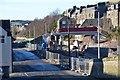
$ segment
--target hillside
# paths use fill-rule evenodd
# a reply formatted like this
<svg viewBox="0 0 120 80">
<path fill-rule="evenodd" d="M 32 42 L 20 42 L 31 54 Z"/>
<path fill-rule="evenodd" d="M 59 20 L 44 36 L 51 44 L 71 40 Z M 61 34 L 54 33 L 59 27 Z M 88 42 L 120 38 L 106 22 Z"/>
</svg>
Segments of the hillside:
<svg viewBox="0 0 120 80">
<path fill-rule="evenodd" d="M 11 22 L 18 22 L 22 24 L 24 24 L 32 22 L 32 20 L 11 20 Z"/>
<path fill-rule="evenodd" d="M 18 34 L 18 36 L 20 36 L 24 37 L 22 36 L 29 37 L 30 34 L 30 37 L 34 37 L 34 30 L 35 32 L 35 37 L 37 37 L 43 35 L 44 33 L 51 32 L 53 28 L 53 24 L 56 24 L 57 26 L 57 21 L 60 17 L 62 15 L 55 15 L 51 16 L 47 16 L 43 19 L 35 19 L 34 21 L 30 22 L 27 28 L 25 28 L 27 29 Z M 29 35 L 29 31 L 30 29 L 30 33 Z"/>
</svg>

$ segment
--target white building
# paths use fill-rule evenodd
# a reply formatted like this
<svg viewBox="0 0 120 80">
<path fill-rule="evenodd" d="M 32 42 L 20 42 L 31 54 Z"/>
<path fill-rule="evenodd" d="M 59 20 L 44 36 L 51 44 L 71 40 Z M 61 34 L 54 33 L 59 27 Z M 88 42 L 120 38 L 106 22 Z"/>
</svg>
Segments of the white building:
<svg viewBox="0 0 120 80">
<path fill-rule="evenodd" d="M 2 76 L 5 77 L 9 77 L 9 73 L 13 72 L 12 71 L 12 43 L 11 38 L 10 25 L 10 21 L 8 20 L 0 20 L 0 66 L 2 69 L 4 75 Z"/>
</svg>

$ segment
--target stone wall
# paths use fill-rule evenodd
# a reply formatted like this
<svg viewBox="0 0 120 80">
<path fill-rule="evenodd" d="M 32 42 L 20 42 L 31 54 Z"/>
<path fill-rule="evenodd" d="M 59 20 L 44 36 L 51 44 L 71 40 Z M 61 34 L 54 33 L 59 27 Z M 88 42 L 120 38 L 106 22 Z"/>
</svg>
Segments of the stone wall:
<svg viewBox="0 0 120 80">
<path fill-rule="evenodd" d="M 116 78 L 120 77 L 119 69 L 117 68 L 119 68 L 118 65 L 119 60 L 118 62 L 118 57 L 114 57 L 112 58 L 108 58 L 97 60 L 98 59 L 94 60 L 91 60 L 89 63 L 89 67 L 90 75 L 98 78 Z"/>
</svg>

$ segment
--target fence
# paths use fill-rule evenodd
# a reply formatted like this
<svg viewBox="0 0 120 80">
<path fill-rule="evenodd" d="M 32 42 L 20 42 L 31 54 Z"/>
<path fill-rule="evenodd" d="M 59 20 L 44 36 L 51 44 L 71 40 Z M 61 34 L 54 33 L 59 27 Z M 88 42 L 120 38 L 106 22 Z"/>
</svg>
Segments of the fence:
<svg viewBox="0 0 120 80">
<path fill-rule="evenodd" d="M 63 67 L 67 69 L 69 69 L 69 57 L 68 56 L 60 55 L 60 61 L 59 59 L 61 67 Z"/>
<path fill-rule="evenodd" d="M 78 72 L 83 72 L 85 74 L 89 75 L 90 74 L 89 67 L 89 59 L 79 58 L 77 58 L 71 57 L 71 70 L 74 70 Z M 69 56 L 66 56 L 58 53 L 54 53 L 49 51 L 46 51 L 46 59 L 47 59 L 51 62 L 55 62 L 56 63 L 61 65 L 59 66 L 69 69 Z"/>
<path fill-rule="evenodd" d="M 117 77 L 120 76 L 118 73 L 118 58 L 112 61 L 109 60 L 109 58 L 103 59 L 97 60 L 99 59 L 93 59 L 91 60 L 79 57 L 80 58 L 71 57 L 71 70 L 72 70 L 83 73 L 83 75 L 89 75 L 94 76 L 100 78 L 106 78 L 113 77 L 113 78 L 117 76 Z M 61 67 L 68 68 L 69 68 L 69 56 L 62 55 L 60 54 L 47 51 L 46 52 L 46 59 L 47 59 L 52 62 L 54 61 L 55 62 L 61 65 Z M 111 75 L 106 75 L 106 74 L 110 74 Z"/>
<path fill-rule="evenodd" d="M 76 58 L 72 57 L 71 60 L 71 70 L 74 70 L 78 72 L 81 72 L 87 75 L 90 75 L 89 66 L 89 59 L 80 58 Z"/>
<path fill-rule="evenodd" d="M 51 53 L 53 52 L 46 51 L 46 60 L 47 58 L 50 62 L 54 62 L 53 61 L 57 63 L 59 63 L 59 61 L 60 55 L 56 53 Z"/>
<path fill-rule="evenodd" d="M 58 53 L 54 53 L 49 51 L 46 51 L 46 59 L 47 59 L 51 62 L 56 62 L 54 63 L 60 64 L 60 66 L 65 68 L 69 68 L 69 57 L 67 56 L 62 55 Z"/>
</svg>

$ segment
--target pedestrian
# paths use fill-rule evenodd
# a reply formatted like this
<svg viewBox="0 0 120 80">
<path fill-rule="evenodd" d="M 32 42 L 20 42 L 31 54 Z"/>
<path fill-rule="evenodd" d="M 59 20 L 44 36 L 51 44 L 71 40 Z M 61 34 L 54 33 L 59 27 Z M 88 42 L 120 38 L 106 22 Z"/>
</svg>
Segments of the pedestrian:
<svg viewBox="0 0 120 80">
<path fill-rule="evenodd" d="M 83 58 L 85 54 L 85 52 L 86 48 L 87 50 L 88 45 L 86 44 L 84 44 L 81 49 L 81 54 L 80 54 Z"/>
</svg>

